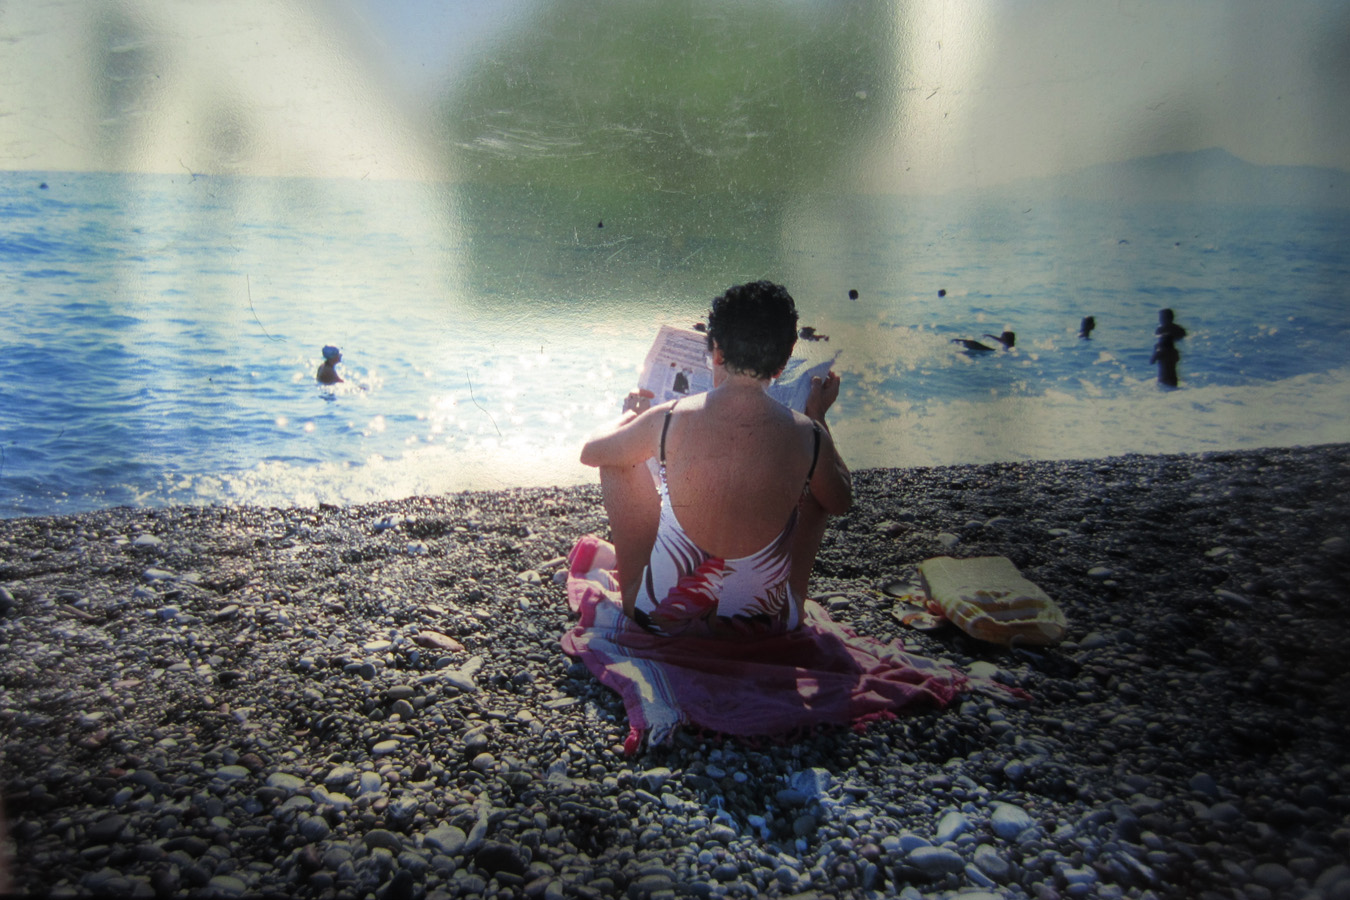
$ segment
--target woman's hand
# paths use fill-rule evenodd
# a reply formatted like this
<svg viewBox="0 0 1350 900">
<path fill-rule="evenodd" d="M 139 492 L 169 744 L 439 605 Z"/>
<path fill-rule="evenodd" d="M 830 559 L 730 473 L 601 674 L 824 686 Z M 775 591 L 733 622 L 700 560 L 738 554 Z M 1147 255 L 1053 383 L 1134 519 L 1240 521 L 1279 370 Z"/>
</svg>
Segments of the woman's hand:
<svg viewBox="0 0 1350 900">
<path fill-rule="evenodd" d="M 632 412 L 639 414 L 651 408 L 655 394 L 645 389 L 639 389 L 628 394 L 622 407 L 624 412 Z"/>
<path fill-rule="evenodd" d="M 840 388 L 840 377 L 831 369 L 823 380 L 819 375 L 812 378 L 812 385 L 804 409 L 805 414 L 813 420 L 823 423 L 826 413 L 838 397 Z"/>
</svg>

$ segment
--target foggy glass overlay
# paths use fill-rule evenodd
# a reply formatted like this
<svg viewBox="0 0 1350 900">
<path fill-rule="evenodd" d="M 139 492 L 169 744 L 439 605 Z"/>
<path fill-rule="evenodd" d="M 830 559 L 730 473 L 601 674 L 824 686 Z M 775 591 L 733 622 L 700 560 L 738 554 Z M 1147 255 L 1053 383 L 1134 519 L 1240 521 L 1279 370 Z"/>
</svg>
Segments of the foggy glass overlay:
<svg viewBox="0 0 1350 900">
<path fill-rule="evenodd" d="M 458 213 L 466 234 L 486 238 L 470 243 L 463 261 L 475 303 L 497 289 L 518 300 L 509 286 L 522 270 L 541 275 L 563 299 L 634 298 L 708 292 L 745 277 L 784 277 L 781 236 L 802 195 L 852 192 L 871 142 L 892 124 L 897 49 L 893 5 L 750 2 L 631 3 L 624 0 L 562 0 L 543 6 L 494 51 L 476 62 L 440 103 L 440 125 L 461 191 Z M 475 252 L 505 241 L 515 249 L 506 257 Z"/>
</svg>

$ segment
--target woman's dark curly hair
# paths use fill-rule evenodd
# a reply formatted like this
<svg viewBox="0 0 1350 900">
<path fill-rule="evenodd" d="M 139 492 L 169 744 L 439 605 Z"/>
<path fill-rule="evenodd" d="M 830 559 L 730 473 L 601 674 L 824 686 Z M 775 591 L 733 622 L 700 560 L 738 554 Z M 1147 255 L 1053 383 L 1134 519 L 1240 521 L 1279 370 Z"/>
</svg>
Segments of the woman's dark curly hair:
<svg viewBox="0 0 1350 900">
<path fill-rule="evenodd" d="M 726 366 L 731 370 L 761 378 L 772 378 L 786 365 L 796 341 L 798 316 L 794 300 L 783 286 L 767 281 L 758 281 L 731 287 L 713 301 L 708 318 L 707 334 L 709 351 L 715 345 L 722 350 Z"/>
</svg>

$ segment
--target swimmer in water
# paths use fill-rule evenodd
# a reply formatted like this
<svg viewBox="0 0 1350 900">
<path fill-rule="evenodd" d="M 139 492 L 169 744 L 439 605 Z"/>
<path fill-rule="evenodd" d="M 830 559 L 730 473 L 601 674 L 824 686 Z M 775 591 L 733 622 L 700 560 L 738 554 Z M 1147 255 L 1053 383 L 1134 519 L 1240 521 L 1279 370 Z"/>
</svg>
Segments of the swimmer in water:
<svg viewBox="0 0 1350 900">
<path fill-rule="evenodd" d="M 1002 345 L 1004 349 L 1012 349 L 1015 343 L 1015 336 L 1014 332 L 1004 330 L 1001 334 L 997 336 L 987 333 L 983 335 L 997 341 Z"/>
<path fill-rule="evenodd" d="M 316 372 L 316 379 L 320 384 L 329 385 L 345 382 L 336 371 L 336 366 L 341 360 L 341 354 L 339 348 L 329 345 L 323 348 L 322 352 L 324 360 Z"/>
<path fill-rule="evenodd" d="M 1150 362 L 1158 365 L 1157 381 L 1163 386 L 1175 388 L 1179 385 L 1178 366 L 1180 355 L 1175 343 L 1186 337 L 1187 332 L 1183 327 L 1175 323 L 1173 310 L 1165 308 L 1159 311 L 1159 325 L 1154 334 L 1158 337 Z"/>
<path fill-rule="evenodd" d="M 1079 335 L 1080 339 L 1091 340 L 1091 332 L 1096 328 L 1095 317 L 1091 316 L 1086 316 L 1081 320 Z"/>
<path fill-rule="evenodd" d="M 953 338 L 951 341 L 962 345 L 965 350 L 975 352 L 993 352 L 994 348 L 972 339 L 961 339 Z"/>
</svg>

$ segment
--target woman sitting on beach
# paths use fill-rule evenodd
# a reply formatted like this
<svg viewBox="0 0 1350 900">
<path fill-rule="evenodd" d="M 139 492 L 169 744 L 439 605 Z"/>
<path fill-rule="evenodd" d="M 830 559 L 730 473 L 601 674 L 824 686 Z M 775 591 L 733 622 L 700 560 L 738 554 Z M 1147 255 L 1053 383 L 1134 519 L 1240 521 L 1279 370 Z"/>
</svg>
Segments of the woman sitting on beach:
<svg viewBox="0 0 1350 900">
<path fill-rule="evenodd" d="M 814 380 L 804 415 L 788 409 L 765 392 L 786 365 L 798 337 L 796 304 L 784 287 L 763 281 L 734 287 L 713 301 L 707 331 L 715 384 L 711 391 L 651 407 L 650 400 L 637 399 L 621 421 L 591 438 L 582 449 L 581 462 L 600 468 L 603 502 L 609 517 L 624 614 L 648 631 L 670 635 L 725 637 L 781 633 L 801 623 L 809 576 L 829 515 L 847 512 L 852 502 L 851 478 L 825 424 L 825 415 L 840 391 L 836 374 Z M 657 461 L 655 481 L 648 463 Z"/>
</svg>

